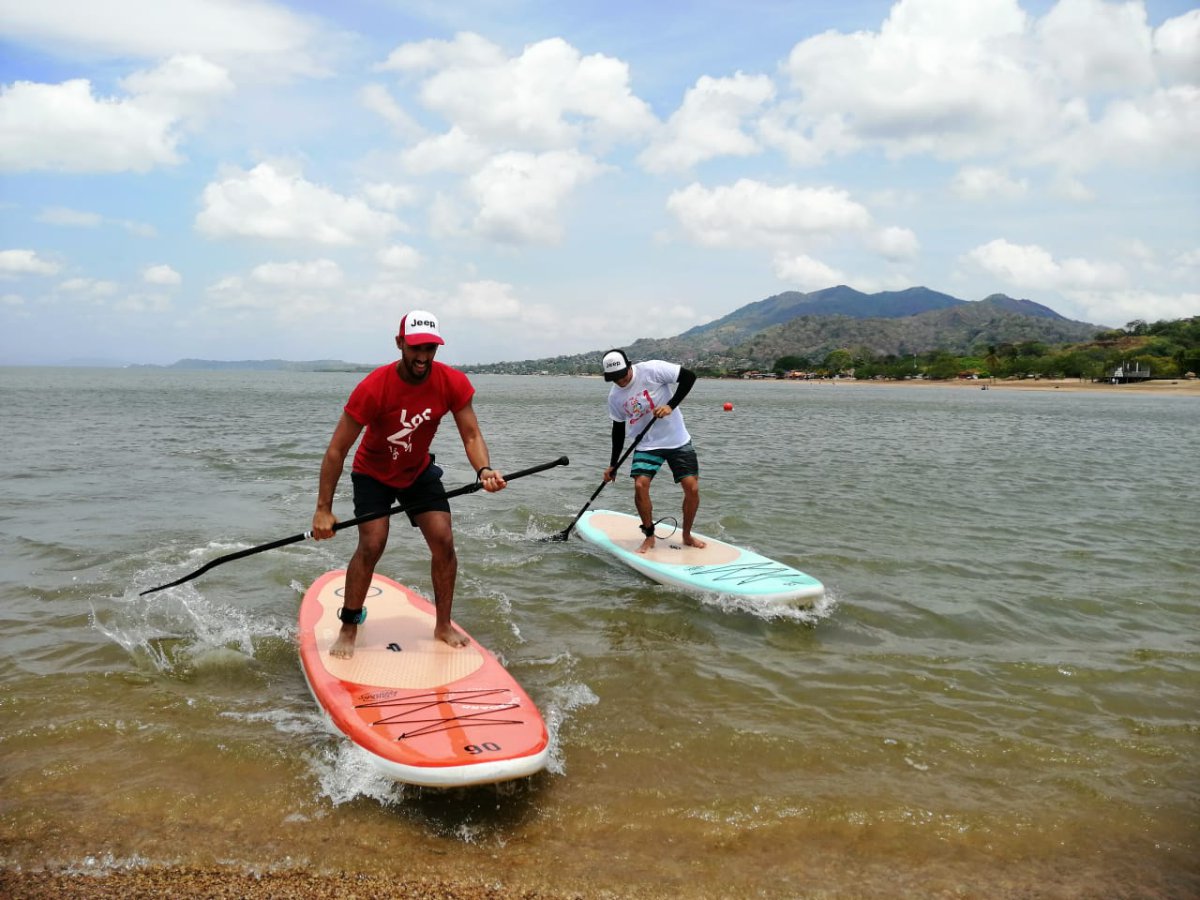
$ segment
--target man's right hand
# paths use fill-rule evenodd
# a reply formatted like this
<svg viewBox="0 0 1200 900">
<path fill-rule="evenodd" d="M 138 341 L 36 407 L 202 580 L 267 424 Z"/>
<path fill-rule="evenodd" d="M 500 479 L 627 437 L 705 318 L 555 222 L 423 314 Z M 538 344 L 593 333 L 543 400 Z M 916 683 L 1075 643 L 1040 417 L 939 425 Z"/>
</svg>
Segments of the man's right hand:
<svg viewBox="0 0 1200 900">
<path fill-rule="evenodd" d="M 334 526 L 337 522 L 337 519 L 331 511 L 325 510 L 317 510 L 313 517 L 311 534 L 314 540 L 322 540 L 330 538 L 334 535 Z"/>
<path fill-rule="evenodd" d="M 609 483 L 615 480 L 614 467 L 610 466 L 611 467 L 606 468 L 603 474 L 603 479 L 605 483 Z"/>
</svg>

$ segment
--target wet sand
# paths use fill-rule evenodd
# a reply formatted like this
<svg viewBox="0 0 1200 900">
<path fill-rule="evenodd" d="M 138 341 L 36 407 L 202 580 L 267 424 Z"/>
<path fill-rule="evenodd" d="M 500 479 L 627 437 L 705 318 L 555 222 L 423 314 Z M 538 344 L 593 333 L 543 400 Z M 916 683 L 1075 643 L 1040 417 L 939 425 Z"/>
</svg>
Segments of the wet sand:
<svg viewBox="0 0 1200 900">
<path fill-rule="evenodd" d="M 170 868 L 139 869 L 96 875 L 0 870 L 0 896 L 33 900 L 144 900 L 151 898 L 228 898 L 236 900 L 339 900 L 350 897 L 359 900 L 403 900 L 421 898 L 425 900 L 577 900 L 583 895 L 544 892 L 500 885 L 447 880 L 419 879 L 407 880 L 378 875 L 351 873 L 332 875 L 299 870 L 278 871 L 258 874 L 223 868 Z"/>
</svg>

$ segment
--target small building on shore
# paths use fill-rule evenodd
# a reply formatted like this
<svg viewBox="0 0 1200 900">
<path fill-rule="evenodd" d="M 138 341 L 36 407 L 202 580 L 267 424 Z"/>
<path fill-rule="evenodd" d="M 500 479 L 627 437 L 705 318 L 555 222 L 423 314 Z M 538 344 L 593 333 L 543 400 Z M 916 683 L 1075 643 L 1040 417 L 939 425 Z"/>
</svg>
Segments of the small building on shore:
<svg viewBox="0 0 1200 900">
<path fill-rule="evenodd" d="M 1131 367 L 1127 362 L 1123 362 L 1103 378 L 1111 384 L 1123 384 L 1147 381 L 1152 377 L 1149 367 L 1143 368 L 1139 362 L 1135 362 Z"/>
</svg>

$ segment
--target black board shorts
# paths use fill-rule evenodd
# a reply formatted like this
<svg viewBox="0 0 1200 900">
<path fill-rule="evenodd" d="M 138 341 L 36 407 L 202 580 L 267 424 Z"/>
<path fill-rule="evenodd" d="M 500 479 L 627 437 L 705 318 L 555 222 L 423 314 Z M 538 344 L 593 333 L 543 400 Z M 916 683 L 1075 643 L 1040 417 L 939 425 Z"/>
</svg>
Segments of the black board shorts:
<svg viewBox="0 0 1200 900">
<path fill-rule="evenodd" d="M 354 512 L 356 517 L 390 509 L 394 503 L 401 503 L 412 527 L 417 527 L 416 516 L 429 511 L 450 512 L 450 506 L 441 479 L 444 471 L 432 462 L 409 487 L 399 489 L 379 481 L 368 475 L 356 472 L 351 473 L 354 492 Z"/>
</svg>

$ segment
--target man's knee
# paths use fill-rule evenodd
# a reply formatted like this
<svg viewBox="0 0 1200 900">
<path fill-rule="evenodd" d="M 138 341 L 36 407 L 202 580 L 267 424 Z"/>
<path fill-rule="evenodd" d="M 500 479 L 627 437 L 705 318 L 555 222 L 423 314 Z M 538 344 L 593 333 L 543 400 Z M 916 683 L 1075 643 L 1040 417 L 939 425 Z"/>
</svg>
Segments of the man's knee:
<svg viewBox="0 0 1200 900">
<path fill-rule="evenodd" d="M 449 517 L 431 513 L 419 520 L 419 524 L 423 535 L 434 560 L 453 560 L 455 551 L 452 526 Z"/>
<path fill-rule="evenodd" d="M 361 562 L 372 568 L 376 565 L 381 557 L 386 546 L 387 539 L 386 534 L 381 539 L 374 537 L 368 538 L 360 536 L 359 542 L 355 554 Z"/>
</svg>

